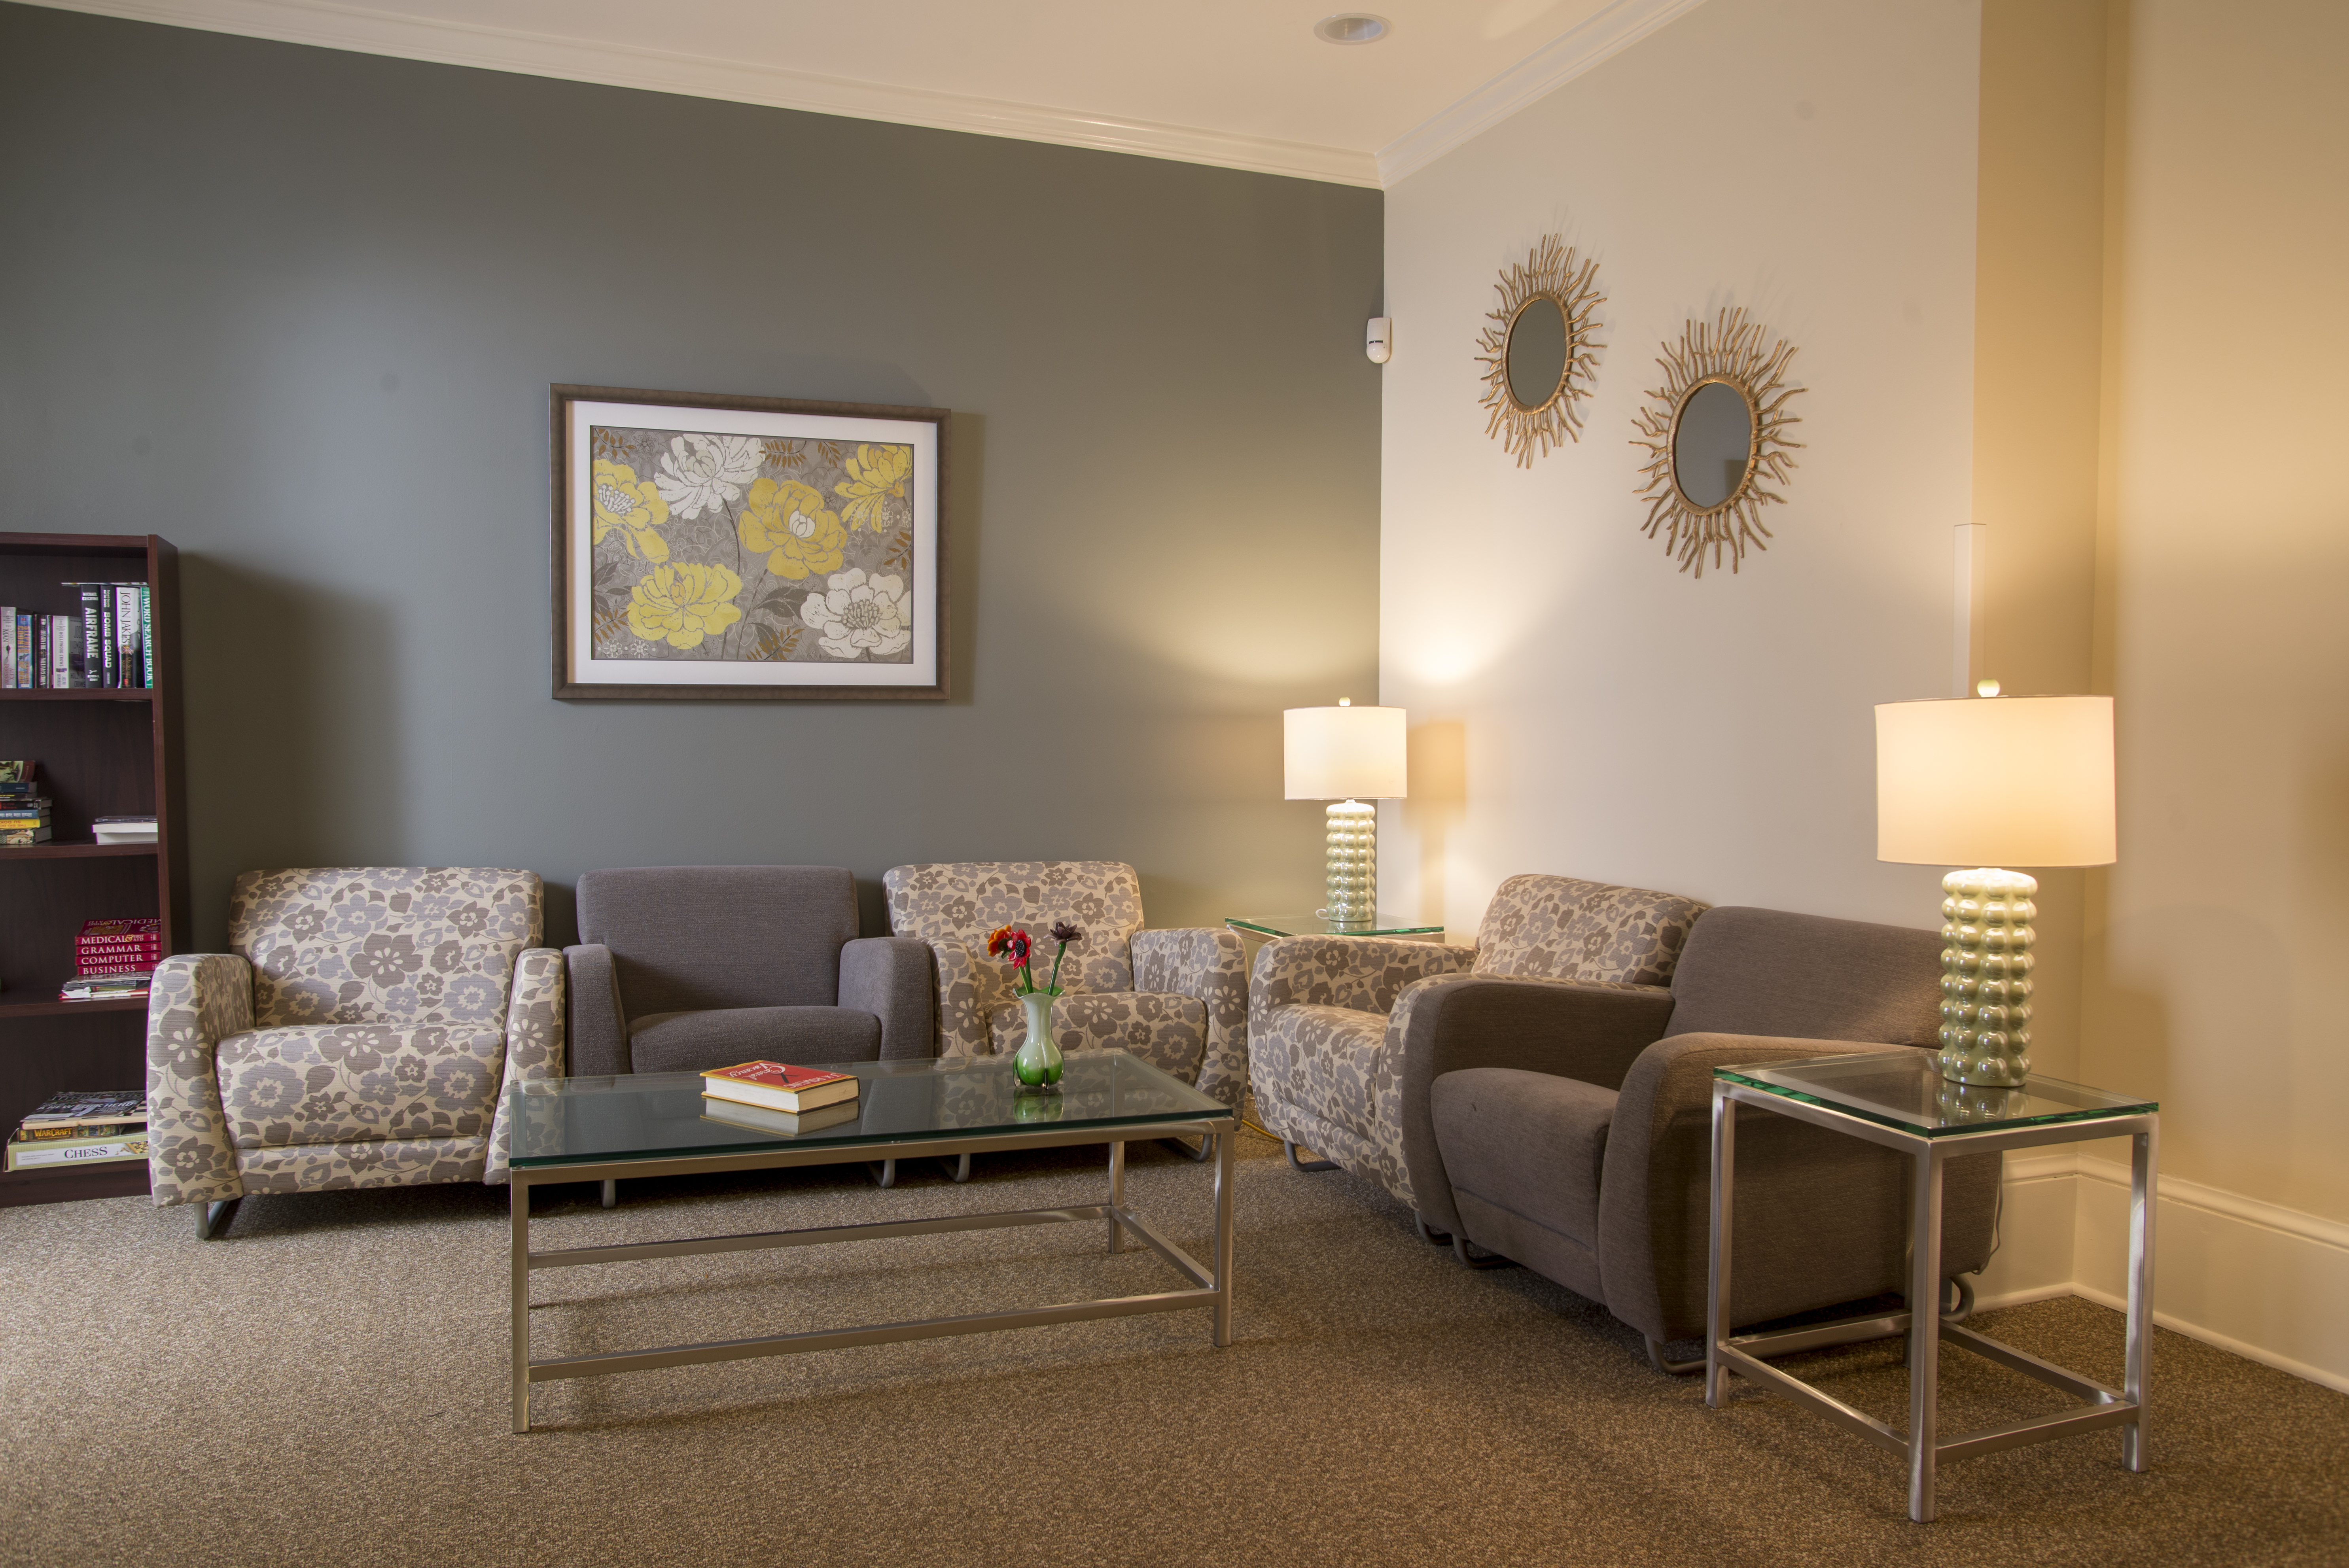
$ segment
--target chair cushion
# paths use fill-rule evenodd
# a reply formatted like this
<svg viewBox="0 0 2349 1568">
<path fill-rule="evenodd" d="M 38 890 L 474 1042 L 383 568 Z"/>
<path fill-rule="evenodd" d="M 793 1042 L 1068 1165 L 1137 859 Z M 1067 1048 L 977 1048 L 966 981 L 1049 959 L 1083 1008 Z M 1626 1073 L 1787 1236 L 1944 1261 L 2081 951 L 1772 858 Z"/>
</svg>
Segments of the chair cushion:
<svg viewBox="0 0 2349 1568">
<path fill-rule="evenodd" d="M 1754 908 L 1710 909 L 1696 922 L 1671 984 L 1676 1006 L 1664 1037 L 1713 1033 L 1922 1046 L 1938 1044 L 1940 939 L 1936 932 Z"/>
<path fill-rule="evenodd" d="M 1194 1081 L 1206 1046 L 1206 1006 L 1197 999 L 1175 994 L 1126 992 L 1122 994 L 1063 995 L 1056 1000 L 1052 1011 L 1054 1042 L 1063 1052 L 1088 1047 L 1119 1047 L 1187 1082 Z M 990 1017 L 990 1036 L 998 1054 L 1016 1053 L 1027 1039 L 1025 1006 L 1016 1003 L 996 1007 Z"/>
<path fill-rule="evenodd" d="M 1616 1091 L 1556 1075 L 1504 1068 L 1475 1068 L 1439 1075 L 1431 1087 L 1431 1110 L 1444 1166 L 1455 1192 L 1468 1191 L 1597 1250 L 1599 1200 L 1606 1144 L 1618 1098 Z"/>
<path fill-rule="evenodd" d="M 837 1006 L 841 948 L 859 934 L 853 876 L 843 868 L 811 866 L 635 867 L 585 872 L 577 882 L 576 907 L 581 943 L 610 947 L 623 1005 L 631 1019 L 681 1011 Z"/>
<path fill-rule="evenodd" d="M 1332 1006 L 1294 1004 L 1273 1010 L 1251 1040 L 1251 1078 L 1257 1083 L 1274 1082 L 1285 1099 L 1313 1109 L 1325 1119 L 1368 1140 L 1379 1140 L 1381 1126 L 1374 1081 L 1388 1020 L 1384 1016 Z"/>
<path fill-rule="evenodd" d="M 435 1026 L 405 1028 L 378 1025 L 331 1025 L 261 1029 L 233 1035 L 218 1043 L 216 1057 L 222 1107 L 232 1146 L 242 1150 L 372 1140 L 441 1140 L 487 1135 L 502 1067 L 502 1037 L 497 1030 Z"/>
<path fill-rule="evenodd" d="M 652 1015 L 631 1022 L 630 1059 L 633 1072 L 702 1071 L 761 1057 L 804 1065 L 878 1060 L 882 1031 L 879 1016 L 864 1011 L 830 1006 L 780 1006 L 705 1010 Z"/>
<path fill-rule="evenodd" d="M 234 882 L 230 911 L 230 947 L 254 965 L 254 1020 L 260 1026 L 367 1023 L 497 1026 L 503 1016 L 515 959 L 541 937 L 542 888 L 536 873 L 520 870 L 410 867 L 316 869 L 243 873 Z"/>
<path fill-rule="evenodd" d="M 1478 932 L 1475 974 L 1668 985 L 1689 932 L 1706 905 L 1677 895 L 1558 876 L 1528 874 L 1510 877 L 1496 891 Z"/>
<path fill-rule="evenodd" d="M 1048 934 L 1054 922 L 1071 921 L 1085 930 L 1085 939 L 1069 947 L 1058 984 L 1064 993 L 1132 992 L 1134 983 L 1130 947 L 1130 934 L 1143 924 L 1139 882 L 1133 868 L 1120 862 L 1080 861 L 917 863 L 891 868 L 884 876 L 892 934 L 963 943 L 990 965 L 1001 961 L 985 958 L 986 938 L 992 930 L 1007 924 L 1027 931 L 1034 945 L 1036 984 L 1048 985 L 1053 947 Z"/>
</svg>

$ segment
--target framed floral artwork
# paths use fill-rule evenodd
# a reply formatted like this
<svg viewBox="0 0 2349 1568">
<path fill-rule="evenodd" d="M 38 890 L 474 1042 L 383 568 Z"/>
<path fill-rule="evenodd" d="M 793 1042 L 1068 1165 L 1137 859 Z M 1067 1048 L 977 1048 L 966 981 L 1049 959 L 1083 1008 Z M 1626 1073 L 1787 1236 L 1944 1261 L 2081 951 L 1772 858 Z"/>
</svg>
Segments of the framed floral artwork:
<svg viewBox="0 0 2349 1568">
<path fill-rule="evenodd" d="M 945 484 L 949 412 L 932 409 L 555 385 L 552 389 L 554 696 L 566 699 L 940 699 L 948 695 Z"/>
</svg>

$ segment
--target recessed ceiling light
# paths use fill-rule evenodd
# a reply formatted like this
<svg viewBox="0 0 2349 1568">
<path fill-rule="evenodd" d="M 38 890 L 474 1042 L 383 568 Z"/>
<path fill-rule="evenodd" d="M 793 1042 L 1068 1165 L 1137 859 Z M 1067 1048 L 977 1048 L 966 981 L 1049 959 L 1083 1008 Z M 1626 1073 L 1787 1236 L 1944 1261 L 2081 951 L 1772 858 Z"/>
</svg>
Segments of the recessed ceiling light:
<svg viewBox="0 0 2349 1568">
<path fill-rule="evenodd" d="M 1385 37 L 1392 31 L 1392 25 L 1385 17 L 1365 13 L 1341 13 L 1324 18 L 1314 26 L 1316 36 L 1327 42 L 1344 45 L 1358 45 L 1374 43 Z"/>
</svg>

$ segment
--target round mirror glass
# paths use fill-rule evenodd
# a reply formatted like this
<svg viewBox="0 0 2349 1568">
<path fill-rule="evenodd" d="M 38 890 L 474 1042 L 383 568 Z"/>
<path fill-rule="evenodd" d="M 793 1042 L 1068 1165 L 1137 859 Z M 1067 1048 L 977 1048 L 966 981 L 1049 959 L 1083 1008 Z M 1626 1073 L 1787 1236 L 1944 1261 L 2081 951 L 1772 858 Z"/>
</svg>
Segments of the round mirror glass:
<svg viewBox="0 0 2349 1568">
<path fill-rule="evenodd" d="M 1718 381 L 1702 384 L 1682 402 L 1673 438 L 1674 480 L 1690 505 L 1701 511 L 1719 507 L 1736 492 L 1744 479 L 1753 440 L 1753 425 L 1746 400 L 1734 387 Z"/>
<path fill-rule="evenodd" d="M 1513 318 L 1506 348 L 1507 377 L 1512 399 L 1522 407 L 1534 410 L 1547 406 L 1557 394 L 1564 379 L 1568 360 L 1568 334 L 1566 317 L 1556 299 L 1538 295 L 1526 303 Z"/>
</svg>

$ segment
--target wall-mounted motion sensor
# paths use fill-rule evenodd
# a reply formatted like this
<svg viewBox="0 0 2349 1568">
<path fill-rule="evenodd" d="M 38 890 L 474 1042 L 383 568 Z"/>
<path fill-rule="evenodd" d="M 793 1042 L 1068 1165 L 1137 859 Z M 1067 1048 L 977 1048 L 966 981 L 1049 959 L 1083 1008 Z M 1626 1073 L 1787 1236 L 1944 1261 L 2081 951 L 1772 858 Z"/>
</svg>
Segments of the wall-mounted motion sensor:
<svg viewBox="0 0 2349 1568">
<path fill-rule="evenodd" d="M 1392 355 L 1391 317 L 1381 316 L 1370 319 L 1368 323 L 1365 349 L 1368 357 L 1372 363 L 1382 364 L 1388 362 Z"/>
</svg>

